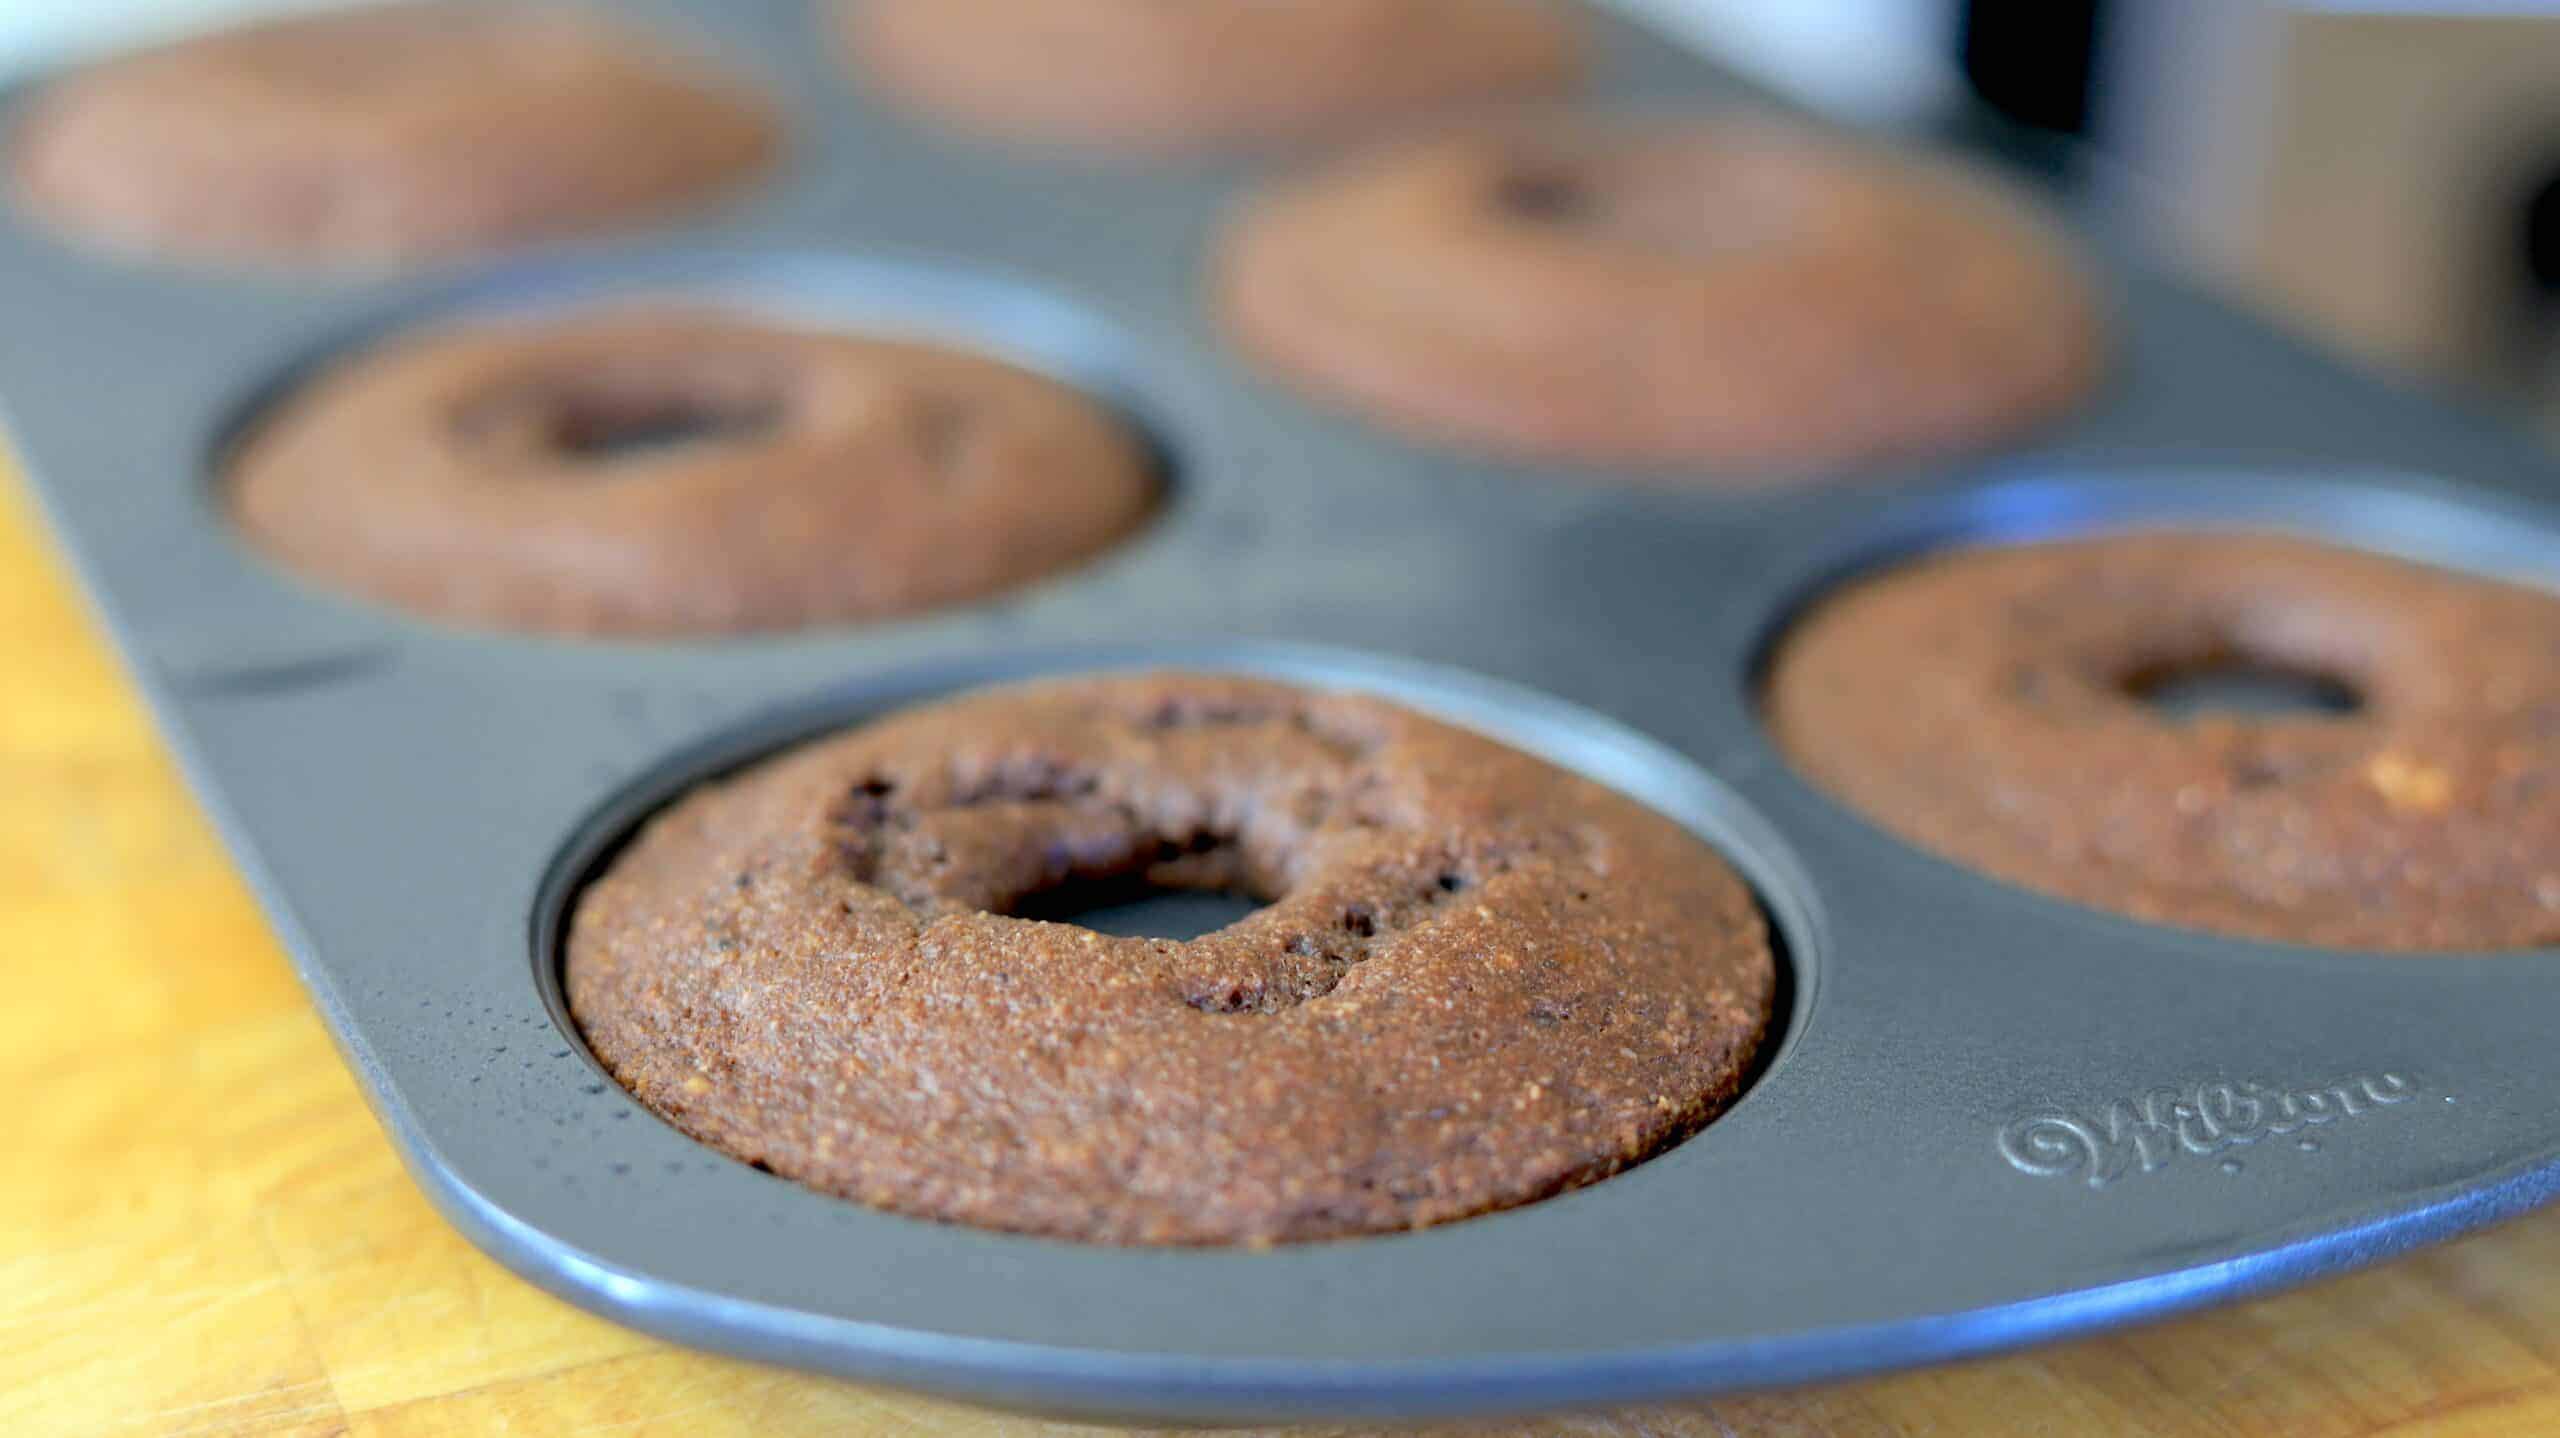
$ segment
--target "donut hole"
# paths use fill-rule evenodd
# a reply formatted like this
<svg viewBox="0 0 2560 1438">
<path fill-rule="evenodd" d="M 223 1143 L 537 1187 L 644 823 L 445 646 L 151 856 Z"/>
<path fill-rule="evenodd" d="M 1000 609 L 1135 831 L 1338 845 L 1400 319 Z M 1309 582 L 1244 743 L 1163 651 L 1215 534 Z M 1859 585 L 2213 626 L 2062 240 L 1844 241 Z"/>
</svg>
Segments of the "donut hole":
<svg viewBox="0 0 2560 1438">
<path fill-rule="evenodd" d="M 782 426 L 792 406 L 788 377 L 773 366 L 736 357 L 704 356 L 680 365 L 607 364 L 518 382 L 463 408 L 456 423 L 467 443 L 564 465 L 607 467 L 683 450 L 756 441 Z"/>
<path fill-rule="evenodd" d="M 630 403 L 585 397 L 565 403 L 554 415 L 550 439 L 552 449 L 581 462 L 611 462 L 677 447 L 743 439 L 771 429 L 780 414 L 779 400 L 754 396 L 742 403 L 724 404 L 706 401 L 701 396 L 663 396 L 652 402 Z"/>
<path fill-rule="evenodd" d="M 1012 917 L 1077 926 L 1111 936 L 1188 942 L 1238 923 L 1267 907 L 1260 895 L 1229 887 L 1199 888 L 1166 882 L 1143 873 L 1076 879 L 1033 894 L 1010 906 Z"/>
<path fill-rule="evenodd" d="M 1505 172 L 1495 183 L 1491 204 L 1503 215 L 1520 220 L 1545 223 L 1568 221 L 1586 215 L 1595 198 L 1589 186 L 1576 176 L 1554 167 L 1520 167 Z"/>
<path fill-rule="evenodd" d="M 2340 718 L 2354 715 L 2366 707 L 2363 689 L 2350 677 L 2289 658 L 2225 646 L 2203 653 L 2139 666 L 2123 675 L 2118 684 L 2125 695 L 2163 717 L 2182 722 L 2203 718 L 2275 719 Z"/>
<path fill-rule="evenodd" d="M 1062 880 L 1019 896 L 1000 907 L 1009 917 L 1068 924 L 1119 937 L 1190 941 L 1245 920 L 1279 896 L 1265 891 L 1232 838 L 1210 829 L 1181 838 L 1157 837 L 1151 854 L 1142 847 L 1122 864 L 1072 872 Z"/>
<path fill-rule="evenodd" d="M 1815 220 L 1819 197 L 1808 195 L 1803 177 L 1788 168 L 1749 155 L 1669 156 L 1642 161 L 1627 154 L 1603 153 L 1516 156 L 1495 173 L 1486 201 L 1496 217 L 1525 229 L 1569 232 L 1573 243 L 1600 245 L 1655 259 L 1715 261 L 1785 243 Z"/>
</svg>

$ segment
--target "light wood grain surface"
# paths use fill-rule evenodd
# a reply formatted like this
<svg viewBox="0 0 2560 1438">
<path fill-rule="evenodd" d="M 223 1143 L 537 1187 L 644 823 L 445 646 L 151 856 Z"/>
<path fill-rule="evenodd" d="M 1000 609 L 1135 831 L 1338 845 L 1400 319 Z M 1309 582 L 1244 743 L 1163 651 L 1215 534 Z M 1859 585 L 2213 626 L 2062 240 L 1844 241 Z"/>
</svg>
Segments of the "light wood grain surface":
<svg viewBox="0 0 2560 1438">
<path fill-rule="evenodd" d="M 77 601 L 14 479 L 0 473 L 0 974 L 0 1434 L 927 1433 L 973 1438 L 1080 1431 L 695 1355 L 613 1327 L 539 1293 L 480 1256 L 436 1217 L 399 1168 L 226 856 L 182 788 L 136 697 Z M 2137 1434 L 2431 1435 L 2560 1433 L 2560 1212 L 2290 1296 L 2099 1341 L 1852 1386 L 1507 1426 L 1498 1431 L 1668 1435 Z"/>
</svg>

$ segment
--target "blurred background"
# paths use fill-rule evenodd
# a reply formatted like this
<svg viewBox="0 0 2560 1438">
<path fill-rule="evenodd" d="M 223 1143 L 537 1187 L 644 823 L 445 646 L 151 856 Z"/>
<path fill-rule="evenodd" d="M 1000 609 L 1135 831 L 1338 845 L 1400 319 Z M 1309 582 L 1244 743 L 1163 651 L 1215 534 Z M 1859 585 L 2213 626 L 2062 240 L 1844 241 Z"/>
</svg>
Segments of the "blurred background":
<svg viewBox="0 0 2560 1438">
<path fill-rule="evenodd" d="M 2070 183 L 2110 187 L 2130 238 L 2223 291 L 2371 364 L 2519 420 L 2560 445 L 2560 0 L 1613 0 L 1679 31 L 1727 62 L 1815 107 L 1852 122 L 1928 128 L 2012 127 Z M 315 0 L 0 0 L 0 74 L 244 13 L 318 7 Z"/>
<path fill-rule="evenodd" d="M 1748 72 L 1846 120 L 1890 124 L 1963 124 L 1976 104 L 2019 126 L 2081 142 L 2082 181 L 2122 186 L 2136 235 L 2241 299 L 2402 375 L 2511 412 L 2560 443 L 2560 5 L 2544 0 L 1705 0 L 1617 0 L 1666 23 Z M 313 0 L 0 0 L 0 72 L 245 12 L 313 8 Z"/>
</svg>

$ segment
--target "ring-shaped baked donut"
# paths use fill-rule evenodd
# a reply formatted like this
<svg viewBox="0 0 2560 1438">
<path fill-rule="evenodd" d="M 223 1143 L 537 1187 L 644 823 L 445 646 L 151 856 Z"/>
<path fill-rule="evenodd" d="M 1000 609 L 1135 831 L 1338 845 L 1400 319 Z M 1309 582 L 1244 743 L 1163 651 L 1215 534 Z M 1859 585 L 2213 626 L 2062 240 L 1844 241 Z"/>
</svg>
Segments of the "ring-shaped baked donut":
<svg viewBox="0 0 2560 1438">
<path fill-rule="evenodd" d="M 1554 95 L 1571 85 L 1581 65 L 1579 28 L 1550 0 L 1319 0 L 1315 3 L 1226 0 L 854 0 L 840 9 L 841 46 L 856 72 L 906 107 L 960 128 L 1006 139 L 1155 154 L 1259 147 L 1375 126 L 1470 102 Z"/>
<path fill-rule="evenodd" d="M 1638 1162 L 1697 1128 L 1734 1097 L 1771 1017 L 1776 965 L 1755 899 L 1730 867 L 1687 831 L 1629 799 L 1485 739 L 1378 701 L 1234 678 L 1152 674 L 994 689 L 895 715 L 795 750 L 693 793 L 653 818 L 580 897 L 566 940 L 570 1008 L 596 1054 L 638 1098 L 696 1138 L 818 1188 L 904 1214 L 1117 1243 L 1266 1243 L 1410 1228 L 1528 1202 Z M 1269 906 L 1191 941 L 1120 937 L 1006 912 L 1063 886 L 1127 882 L 1248 892 Z"/>
<path fill-rule="evenodd" d="M 1800 771 L 1870 818 L 1941 856 L 2046 893 L 2156 922 L 2331 948 L 2419 951 L 2515 949 L 2560 944 L 2560 596 L 2352 550 L 2275 536 L 2168 532 L 1949 553 L 1888 570 L 1822 601 L 1781 640 L 1768 688 L 1769 725 Z M 2175 714 L 2146 697 L 2181 676 L 2225 669 L 2299 675 L 2340 696 L 2350 712 Z"/>
<path fill-rule="evenodd" d="M 1236 343 L 1281 379 L 1387 426 L 1447 445 L 1527 458 L 1624 465 L 1726 481 L 1794 475 L 1980 446 L 2055 412 L 2089 388 L 2101 365 L 2098 307 L 2068 248 L 2018 200 L 1943 163 L 1890 154 L 1765 118 L 1570 123 L 1443 133 L 1360 155 L 1252 199 L 1229 224 L 1213 273 L 1214 301 Z"/>
<path fill-rule="evenodd" d="M 372 264 L 451 256 L 645 222 L 702 204 L 766 169 L 780 146 L 779 124 L 768 107 L 731 77 L 591 8 L 421 0 L 263 22 L 107 61 L 48 85 L 16 128 L 10 156 L 18 198 L 56 229 L 121 251 L 237 262 Z"/>
<path fill-rule="evenodd" d="M 324 373 L 257 423 L 228 463 L 228 501 L 237 526 L 273 559 L 329 585 L 435 618 L 506 628 L 597 635 L 717 634 L 874 618 L 972 598 L 1037 578 L 1094 555 L 1143 523 L 1159 487 L 1146 443 L 1111 411 L 1060 383 L 977 354 L 911 341 L 791 328 L 739 313 L 642 306 L 536 321 L 467 323 L 398 339 Z"/>
</svg>

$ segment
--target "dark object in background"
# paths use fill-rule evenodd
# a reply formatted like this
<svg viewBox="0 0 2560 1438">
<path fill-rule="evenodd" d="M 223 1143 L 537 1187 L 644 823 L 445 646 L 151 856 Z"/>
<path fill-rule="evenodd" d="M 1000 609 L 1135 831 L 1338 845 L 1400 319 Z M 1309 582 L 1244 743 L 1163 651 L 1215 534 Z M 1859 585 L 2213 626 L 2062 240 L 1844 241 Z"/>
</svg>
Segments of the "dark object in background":
<svg viewBox="0 0 2560 1438">
<path fill-rule="evenodd" d="M 2514 306 L 2501 360 L 2507 390 L 2530 402 L 2539 399 L 2547 409 L 2555 378 L 2560 376 L 2560 153 L 2556 153 L 2540 169 L 2525 171 L 2531 178 L 2520 187 L 2513 281 L 2522 298 Z M 2560 140 L 2552 141 L 2553 151 L 2560 152 Z"/>
<path fill-rule="evenodd" d="M 2104 0 L 1968 0 L 1962 9 L 1957 46 L 1959 63 L 1970 86 L 1981 100 L 2008 118 L 2029 125 L 2076 134 L 2088 133 Z"/>
</svg>

